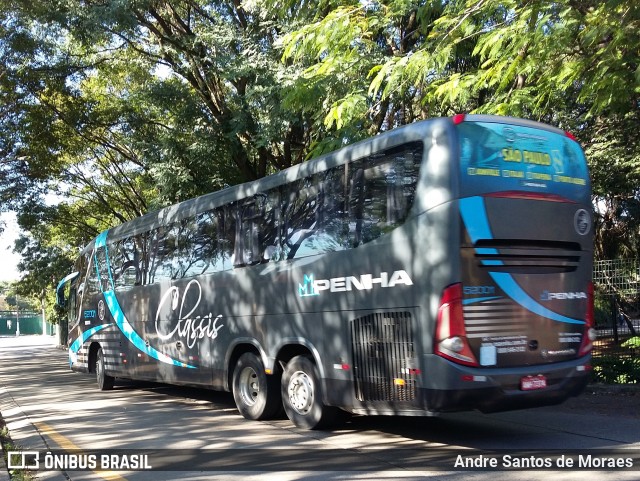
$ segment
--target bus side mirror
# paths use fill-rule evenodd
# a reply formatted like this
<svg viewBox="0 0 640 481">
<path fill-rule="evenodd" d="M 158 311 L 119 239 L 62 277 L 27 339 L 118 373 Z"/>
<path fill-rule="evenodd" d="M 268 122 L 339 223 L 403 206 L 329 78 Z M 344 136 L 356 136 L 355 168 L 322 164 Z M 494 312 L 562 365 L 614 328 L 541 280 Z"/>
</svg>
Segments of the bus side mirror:
<svg viewBox="0 0 640 481">
<path fill-rule="evenodd" d="M 62 288 L 57 289 L 56 294 L 56 303 L 59 307 L 64 308 L 65 308 L 67 303 L 64 292 L 64 286 L 62 286 Z"/>
<path fill-rule="evenodd" d="M 63 279 L 59 282 L 56 288 L 56 303 L 59 307 L 63 308 L 67 307 L 67 300 L 64 292 L 66 284 L 70 282 L 76 278 L 80 274 L 77 272 L 73 272 L 75 273 L 70 274 Z"/>
</svg>

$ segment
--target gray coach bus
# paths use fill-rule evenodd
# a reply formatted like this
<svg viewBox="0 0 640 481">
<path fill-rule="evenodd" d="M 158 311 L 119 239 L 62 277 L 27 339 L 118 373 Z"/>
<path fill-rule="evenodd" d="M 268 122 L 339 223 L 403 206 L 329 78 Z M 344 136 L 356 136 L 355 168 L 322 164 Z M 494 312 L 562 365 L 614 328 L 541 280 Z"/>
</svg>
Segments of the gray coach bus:
<svg viewBox="0 0 640 481">
<path fill-rule="evenodd" d="M 81 252 L 74 272 L 59 283 L 58 298 L 69 310 L 69 357 L 72 370 L 95 373 L 100 389 L 111 389 L 116 378 L 138 379 L 232 391 L 240 413 L 247 419 L 267 419 L 283 411 L 299 427 L 319 428 L 344 413 L 422 415 L 475 408 L 487 412 L 558 403 L 580 391 L 589 379 L 593 316 L 590 184 L 584 154 L 571 135 L 544 124 L 506 117 L 459 115 L 404 126 L 262 179 L 206 195 L 154 212 L 103 232 Z"/>
</svg>

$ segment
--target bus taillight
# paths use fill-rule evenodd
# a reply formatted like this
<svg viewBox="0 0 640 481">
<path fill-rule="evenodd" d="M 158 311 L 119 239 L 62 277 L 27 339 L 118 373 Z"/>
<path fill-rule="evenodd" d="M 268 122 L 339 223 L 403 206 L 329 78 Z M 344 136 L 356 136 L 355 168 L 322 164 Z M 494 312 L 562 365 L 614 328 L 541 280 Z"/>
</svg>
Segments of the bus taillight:
<svg viewBox="0 0 640 481">
<path fill-rule="evenodd" d="M 592 350 L 593 344 L 597 337 L 597 334 L 595 329 L 594 306 L 594 287 L 592 282 L 590 282 L 587 291 L 587 309 L 585 317 L 585 323 L 583 337 L 579 352 L 579 356 L 583 356 L 587 354 Z"/>
<path fill-rule="evenodd" d="M 478 363 L 469 345 L 466 335 L 462 303 L 462 284 L 454 284 L 444 289 L 439 306 L 435 337 L 435 353 L 440 356 L 460 364 L 472 366 L 477 366 Z"/>
<path fill-rule="evenodd" d="M 565 135 L 572 140 L 576 141 L 577 142 L 575 135 L 568 131 L 565 131 Z"/>
</svg>

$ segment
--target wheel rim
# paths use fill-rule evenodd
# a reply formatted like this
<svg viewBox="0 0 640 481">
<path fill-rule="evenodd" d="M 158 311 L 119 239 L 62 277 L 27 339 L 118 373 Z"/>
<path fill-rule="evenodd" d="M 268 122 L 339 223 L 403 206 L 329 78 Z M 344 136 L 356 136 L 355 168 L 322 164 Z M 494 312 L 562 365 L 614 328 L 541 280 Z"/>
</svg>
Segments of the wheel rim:
<svg viewBox="0 0 640 481">
<path fill-rule="evenodd" d="M 310 411 L 314 401 L 314 387 L 312 379 L 303 371 L 296 371 L 291 377 L 288 386 L 288 396 L 291 407 L 297 412 L 302 415 L 306 415 Z"/>
<path fill-rule="evenodd" d="M 244 403 L 249 406 L 255 405 L 258 399 L 260 392 L 259 381 L 257 373 L 252 367 L 245 367 L 240 374 L 239 380 L 240 394 Z"/>
</svg>

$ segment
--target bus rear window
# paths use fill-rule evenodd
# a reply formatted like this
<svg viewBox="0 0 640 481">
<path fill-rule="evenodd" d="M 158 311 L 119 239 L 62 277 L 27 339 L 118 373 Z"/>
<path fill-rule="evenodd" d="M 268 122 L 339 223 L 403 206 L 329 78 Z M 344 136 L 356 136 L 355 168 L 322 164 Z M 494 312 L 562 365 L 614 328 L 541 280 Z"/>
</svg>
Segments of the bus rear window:
<svg viewBox="0 0 640 481">
<path fill-rule="evenodd" d="M 460 142 L 461 196 L 464 197 L 504 191 L 521 191 L 555 195 L 579 202 L 588 201 L 589 181 L 584 155 L 578 144 L 563 134 L 528 126 L 488 122 L 464 122 L 457 126 Z"/>
</svg>

